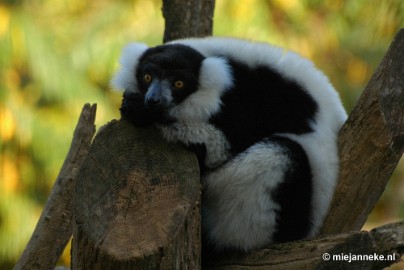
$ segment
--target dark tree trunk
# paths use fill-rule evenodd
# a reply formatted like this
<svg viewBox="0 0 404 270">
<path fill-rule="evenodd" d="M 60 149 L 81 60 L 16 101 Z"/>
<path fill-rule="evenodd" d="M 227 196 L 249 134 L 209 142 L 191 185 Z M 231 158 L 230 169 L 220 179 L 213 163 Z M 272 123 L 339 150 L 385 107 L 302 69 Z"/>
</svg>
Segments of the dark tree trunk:
<svg viewBox="0 0 404 270">
<path fill-rule="evenodd" d="M 165 20 L 165 29 L 163 43 L 173 40 L 190 37 L 203 37 L 212 35 L 213 23 L 213 19 L 215 0 L 163 0 L 163 5 L 162 9 Z"/>
</svg>

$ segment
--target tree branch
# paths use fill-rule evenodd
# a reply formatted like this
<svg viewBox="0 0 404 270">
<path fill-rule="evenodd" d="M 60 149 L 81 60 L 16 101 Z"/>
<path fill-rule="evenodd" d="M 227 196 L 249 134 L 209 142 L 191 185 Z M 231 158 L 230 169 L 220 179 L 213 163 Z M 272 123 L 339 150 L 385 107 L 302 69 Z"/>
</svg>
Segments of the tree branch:
<svg viewBox="0 0 404 270">
<path fill-rule="evenodd" d="M 264 270 L 279 270 L 322 269 L 326 270 L 331 269 L 381 269 L 396 262 L 400 261 L 400 257 L 404 254 L 404 222 L 400 222 L 380 227 L 368 232 L 364 231 L 360 232 L 353 232 L 329 236 L 311 240 L 274 245 L 262 250 L 248 254 L 233 254 L 222 257 L 213 261 L 203 261 L 205 270 L 256 270 L 260 269 Z M 352 260 L 352 255 L 373 255 L 378 255 L 376 260 L 363 259 L 361 260 Z M 341 256 L 348 256 L 351 255 L 351 263 L 347 260 L 343 260 Z M 380 259 L 383 254 L 383 260 Z"/>
<path fill-rule="evenodd" d="M 64 249 L 72 234 L 72 222 L 73 200 L 75 181 L 77 175 L 80 167 L 86 156 L 95 132 L 95 126 L 96 104 L 92 105 L 86 104 L 83 108 L 73 136 L 72 142 L 69 151 L 61 169 L 39 220 L 31 238 L 22 255 L 15 266 L 13 270 L 52 269 L 55 267 L 56 263 Z"/>
<path fill-rule="evenodd" d="M 339 180 L 331 207 L 323 226 L 322 234 L 333 234 L 361 229 L 367 218 L 383 191 L 390 177 L 402 156 L 404 148 L 404 29 L 401 29 L 394 39 L 381 63 L 374 74 L 342 129 L 339 137 L 340 159 L 341 167 Z"/>
</svg>

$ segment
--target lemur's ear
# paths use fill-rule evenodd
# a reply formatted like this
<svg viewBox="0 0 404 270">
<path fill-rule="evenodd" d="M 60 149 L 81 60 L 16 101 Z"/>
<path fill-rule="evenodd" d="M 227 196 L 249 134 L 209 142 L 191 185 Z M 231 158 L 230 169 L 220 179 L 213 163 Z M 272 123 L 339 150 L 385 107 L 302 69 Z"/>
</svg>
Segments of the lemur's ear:
<svg viewBox="0 0 404 270">
<path fill-rule="evenodd" d="M 203 60 L 200 72 L 200 78 L 199 80 L 202 88 L 211 89 L 215 89 L 219 93 L 232 86 L 233 82 L 232 76 L 231 69 L 229 65 L 225 59 L 220 57 L 208 57 Z"/>
<path fill-rule="evenodd" d="M 114 76 L 111 81 L 111 86 L 115 89 L 123 91 L 127 91 L 136 92 L 138 91 L 136 78 L 135 73 L 138 63 L 138 61 L 141 56 L 148 48 L 147 44 L 141 43 L 131 43 L 124 47 L 121 54 L 120 61 L 121 67 Z"/>
</svg>

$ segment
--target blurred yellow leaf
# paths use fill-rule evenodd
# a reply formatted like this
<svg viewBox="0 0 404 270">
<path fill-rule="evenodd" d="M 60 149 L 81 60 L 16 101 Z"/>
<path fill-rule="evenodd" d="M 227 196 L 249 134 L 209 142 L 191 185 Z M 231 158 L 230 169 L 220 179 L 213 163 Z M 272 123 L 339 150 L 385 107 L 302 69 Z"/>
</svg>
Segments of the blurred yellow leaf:
<svg viewBox="0 0 404 270">
<path fill-rule="evenodd" d="M 297 0 L 276 0 L 272 2 L 277 6 L 277 7 L 283 9 L 281 10 L 287 11 L 295 8 L 299 5 L 299 1 Z"/>
<path fill-rule="evenodd" d="M 15 120 L 11 112 L 8 108 L 0 106 L 0 137 L 3 142 L 10 140 L 14 135 L 15 133 L 16 125 Z"/>
<path fill-rule="evenodd" d="M 0 160 L 0 164 L 1 168 L 0 173 L 1 174 L 0 179 L 2 179 L 0 184 L 1 186 L 1 191 L 2 195 L 8 194 L 15 193 L 16 189 L 17 189 L 19 176 L 17 168 L 15 163 L 8 158 L 3 156 Z"/>
<path fill-rule="evenodd" d="M 256 6 L 255 1 L 256 0 L 247 0 L 242 3 L 243 4 L 238 4 L 234 6 L 233 14 L 238 20 L 249 21 L 254 15 L 256 11 L 256 10 L 254 7 Z"/>
<path fill-rule="evenodd" d="M 9 10 L 5 7 L 0 5 L 0 37 L 2 37 L 6 32 L 9 26 L 9 22 L 10 18 Z"/>
<path fill-rule="evenodd" d="M 346 71 L 347 73 L 347 78 L 349 83 L 355 85 L 363 85 L 367 80 L 369 76 L 370 70 L 368 64 L 359 58 L 353 57 L 349 60 Z"/>
</svg>

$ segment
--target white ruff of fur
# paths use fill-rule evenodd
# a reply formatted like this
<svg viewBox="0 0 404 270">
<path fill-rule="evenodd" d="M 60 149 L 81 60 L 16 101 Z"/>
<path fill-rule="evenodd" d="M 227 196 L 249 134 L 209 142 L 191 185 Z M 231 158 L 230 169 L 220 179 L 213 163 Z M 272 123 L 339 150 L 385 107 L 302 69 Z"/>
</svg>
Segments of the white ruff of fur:
<svg viewBox="0 0 404 270">
<path fill-rule="evenodd" d="M 199 76 L 199 86 L 198 90 L 185 99 L 182 103 L 175 107 L 169 112 L 170 116 L 181 122 L 206 122 L 209 118 L 220 110 L 221 100 L 221 96 L 226 90 L 232 86 L 232 77 L 230 68 L 225 59 L 218 57 L 210 57 L 203 60 Z"/>
</svg>

